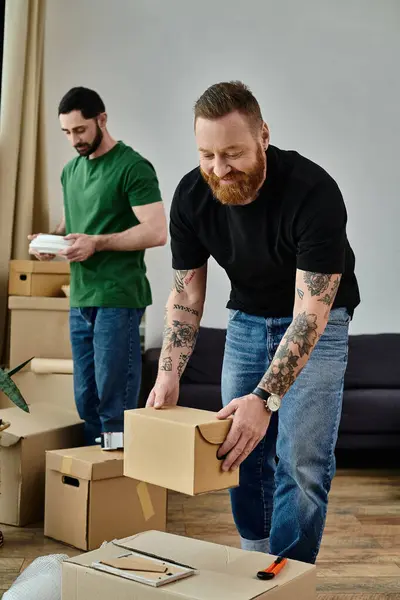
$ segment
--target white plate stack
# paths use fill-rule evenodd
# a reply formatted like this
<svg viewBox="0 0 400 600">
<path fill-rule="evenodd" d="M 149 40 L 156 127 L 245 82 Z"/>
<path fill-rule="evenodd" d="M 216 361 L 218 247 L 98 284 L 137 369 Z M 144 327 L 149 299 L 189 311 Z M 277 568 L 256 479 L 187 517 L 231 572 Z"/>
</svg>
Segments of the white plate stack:
<svg viewBox="0 0 400 600">
<path fill-rule="evenodd" d="M 64 250 L 72 245 L 72 241 L 65 240 L 63 236 L 57 235 L 40 234 L 34 239 L 30 243 L 29 248 L 29 252 L 32 253 L 34 252 L 44 254 L 51 254 L 58 255 L 60 251 Z"/>
</svg>

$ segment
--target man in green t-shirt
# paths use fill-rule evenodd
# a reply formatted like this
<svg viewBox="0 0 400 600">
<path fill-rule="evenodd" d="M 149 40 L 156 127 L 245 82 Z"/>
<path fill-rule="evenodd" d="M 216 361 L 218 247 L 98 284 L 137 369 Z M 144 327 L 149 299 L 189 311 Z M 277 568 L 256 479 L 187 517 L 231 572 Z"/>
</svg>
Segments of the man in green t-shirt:
<svg viewBox="0 0 400 600">
<path fill-rule="evenodd" d="M 70 262 L 71 272 L 70 301 L 70 330 L 74 367 L 74 391 L 78 412 L 85 423 L 86 443 L 92 445 L 102 432 L 123 432 L 123 410 L 136 408 L 141 378 L 141 355 L 139 325 L 145 309 L 152 301 L 144 258 L 144 249 L 165 245 L 167 237 L 167 226 L 156 173 L 151 164 L 130 147 L 113 139 L 107 129 L 107 117 L 103 101 L 95 91 L 80 87 L 71 89 L 61 100 L 58 112 L 62 130 L 79 155 L 64 167 L 61 177 L 64 199 L 64 217 L 55 232 L 71 241 L 71 246 L 60 253 Z M 52 259 L 55 255 L 36 255 L 42 260 Z"/>
</svg>

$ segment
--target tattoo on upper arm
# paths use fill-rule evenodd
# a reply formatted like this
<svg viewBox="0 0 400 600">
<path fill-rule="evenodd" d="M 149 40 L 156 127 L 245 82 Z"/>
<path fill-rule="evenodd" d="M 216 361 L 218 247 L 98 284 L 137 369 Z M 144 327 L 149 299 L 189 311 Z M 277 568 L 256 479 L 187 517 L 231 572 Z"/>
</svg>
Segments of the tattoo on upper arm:
<svg viewBox="0 0 400 600">
<path fill-rule="evenodd" d="M 190 283 L 194 276 L 196 270 L 176 270 L 174 274 L 174 288 L 177 293 L 183 292 L 185 287 Z"/>
<path fill-rule="evenodd" d="M 311 296 L 318 296 L 325 292 L 328 288 L 332 277 L 332 275 L 323 274 L 310 272 L 304 272 L 304 282 L 306 283 L 307 287 L 311 294 Z"/>
<path fill-rule="evenodd" d="M 174 287 L 177 293 L 183 292 L 184 288 L 184 280 L 188 272 L 187 270 L 182 270 L 184 271 L 175 271 L 174 278 Z"/>
<path fill-rule="evenodd" d="M 339 287 L 340 281 L 340 277 L 337 277 L 332 286 L 332 288 L 329 293 L 326 293 L 322 298 L 318 299 L 318 302 L 322 302 L 328 306 L 332 305 Z"/>
<path fill-rule="evenodd" d="M 297 289 L 297 293 L 300 299 L 303 299 L 304 295 L 304 291 L 302 289 L 298 288 Z"/>
</svg>

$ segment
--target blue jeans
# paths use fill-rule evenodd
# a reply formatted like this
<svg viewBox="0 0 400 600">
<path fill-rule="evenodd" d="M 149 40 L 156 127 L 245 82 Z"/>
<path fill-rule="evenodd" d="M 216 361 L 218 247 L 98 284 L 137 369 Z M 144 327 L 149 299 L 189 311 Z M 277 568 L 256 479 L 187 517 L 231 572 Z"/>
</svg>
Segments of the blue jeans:
<svg viewBox="0 0 400 600">
<path fill-rule="evenodd" d="M 123 431 L 124 421 L 124 410 L 136 408 L 141 380 L 141 352 L 139 326 L 145 309 L 109 308 L 70 308 L 70 332 L 74 369 L 74 390 L 76 406 L 80 417 L 85 423 L 85 440 L 87 445 L 92 445 L 102 432 L 110 432 Z"/>
<path fill-rule="evenodd" d="M 318 553 L 326 518 L 328 495 L 335 470 L 335 458 L 334 453 L 341 414 L 344 374 L 347 365 L 349 316 L 346 309 L 339 308 L 331 311 L 329 322 L 302 372 L 284 397 L 279 411 L 273 415 L 266 435 L 240 467 L 240 485 L 231 490 L 232 512 L 244 549 L 262 551 L 314 564 Z M 267 369 L 283 336 L 291 322 L 291 318 L 265 318 L 230 310 L 222 375 L 222 398 L 224 406 L 235 398 L 251 393 Z"/>
</svg>

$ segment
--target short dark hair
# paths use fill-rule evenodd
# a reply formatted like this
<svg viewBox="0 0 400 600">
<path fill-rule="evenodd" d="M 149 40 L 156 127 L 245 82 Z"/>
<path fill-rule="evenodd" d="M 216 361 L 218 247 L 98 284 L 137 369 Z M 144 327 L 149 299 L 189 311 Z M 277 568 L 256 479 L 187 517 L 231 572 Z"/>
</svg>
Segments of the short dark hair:
<svg viewBox="0 0 400 600">
<path fill-rule="evenodd" d="M 74 87 L 67 92 L 61 100 L 58 109 L 58 115 L 67 114 L 75 110 L 81 111 L 82 115 L 85 119 L 91 119 L 95 118 L 100 114 L 105 112 L 105 107 L 104 103 L 99 95 L 96 91 L 83 87 Z"/>
<path fill-rule="evenodd" d="M 243 83 L 239 81 L 229 81 L 215 84 L 208 88 L 197 101 L 194 108 L 195 124 L 199 117 L 212 120 L 220 118 L 232 112 L 237 111 L 248 118 L 252 126 L 255 128 L 261 127 L 263 120 L 260 107 L 256 99 L 248 87 Z"/>
</svg>

